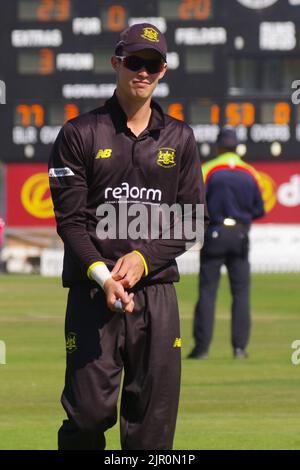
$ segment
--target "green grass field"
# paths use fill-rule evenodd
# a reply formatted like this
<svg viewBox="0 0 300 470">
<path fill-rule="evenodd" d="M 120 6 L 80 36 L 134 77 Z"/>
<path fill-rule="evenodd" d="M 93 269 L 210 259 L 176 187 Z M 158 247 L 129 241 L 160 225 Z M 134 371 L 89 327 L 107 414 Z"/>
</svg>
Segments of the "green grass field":
<svg viewBox="0 0 300 470">
<path fill-rule="evenodd" d="M 205 361 L 196 361 L 184 359 L 192 346 L 192 313 L 197 294 L 197 276 L 184 276 L 177 287 L 181 313 L 183 368 L 181 398 L 174 449 L 300 449 L 300 367 L 291 364 L 292 342 L 300 337 L 300 275 L 253 275 L 252 290 L 253 330 L 249 348 L 250 358 L 245 361 L 233 361 L 230 343 L 230 301 L 227 279 L 223 279 L 219 293 L 215 333 L 209 360 Z M 64 414 L 59 402 L 64 376 L 64 348 L 63 327 L 65 304 L 67 291 L 61 288 L 59 279 L 45 279 L 35 276 L 0 276 L 0 340 L 5 341 L 7 348 L 7 365 L 0 365 L 0 449 L 56 449 L 56 433 Z M 107 433 L 107 450 L 119 449 L 118 426 Z"/>
</svg>

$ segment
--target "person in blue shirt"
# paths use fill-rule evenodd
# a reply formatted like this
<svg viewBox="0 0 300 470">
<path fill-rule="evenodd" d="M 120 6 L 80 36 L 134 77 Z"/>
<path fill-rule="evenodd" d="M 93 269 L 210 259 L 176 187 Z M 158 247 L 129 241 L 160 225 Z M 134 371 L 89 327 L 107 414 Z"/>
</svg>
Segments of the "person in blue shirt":
<svg viewBox="0 0 300 470">
<path fill-rule="evenodd" d="M 232 297 L 232 319 L 231 338 L 234 358 L 248 358 L 246 349 L 250 334 L 250 269 L 248 255 L 249 250 L 248 233 L 252 220 L 263 216 L 265 211 L 260 186 L 260 176 L 252 166 L 243 162 L 235 152 L 238 144 L 235 128 L 225 127 L 220 131 L 217 139 L 218 151 L 219 156 L 203 165 L 203 174 L 206 187 L 206 199 L 211 222 L 205 236 L 204 246 L 200 256 L 200 271 L 199 298 L 195 310 L 193 330 L 195 345 L 187 358 L 200 359 L 207 359 L 213 333 L 216 294 L 218 289 L 222 264 L 226 266 L 228 272 Z"/>
</svg>

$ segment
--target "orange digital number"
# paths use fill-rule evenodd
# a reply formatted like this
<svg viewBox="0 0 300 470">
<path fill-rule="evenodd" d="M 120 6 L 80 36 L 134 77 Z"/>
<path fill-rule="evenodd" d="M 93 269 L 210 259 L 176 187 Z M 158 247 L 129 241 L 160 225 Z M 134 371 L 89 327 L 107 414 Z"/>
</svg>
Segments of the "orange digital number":
<svg viewBox="0 0 300 470">
<path fill-rule="evenodd" d="M 21 120 L 22 126 L 27 127 L 31 125 L 33 125 L 36 127 L 41 127 L 43 126 L 45 121 L 44 116 L 45 112 L 43 106 L 37 104 L 31 105 L 26 105 L 20 104 L 22 105 L 17 106 L 17 111 L 21 116 Z"/>
<path fill-rule="evenodd" d="M 39 21 L 49 21 L 52 19 L 52 15 L 51 15 L 53 8 L 53 0 L 41 0 L 39 7 L 37 9 L 37 17 Z"/>
<path fill-rule="evenodd" d="M 119 5 L 113 5 L 108 8 L 107 15 L 107 17 L 108 29 L 112 31 L 117 32 L 123 30 L 126 26 L 126 12 L 123 6 Z"/>
<path fill-rule="evenodd" d="M 170 116 L 182 121 L 185 119 L 184 116 L 183 107 L 181 103 L 173 103 L 169 105 L 167 113 Z"/>
<path fill-rule="evenodd" d="M 220 107 L 217 105 L 212 105 L 211 108 L 211 124 L 215 124 L 215 125 L 219 124 L 220 120 Z"/>
<path fill-rule="evenodd" d="M 178 8 L 178 15 L 181 20 L 191 20 L 195 19 L 200 20 L 205 20 L 209 18 L 211 14 L 211 0 L 183 0 Z"/>
<path fill-rule="evenodd" d="M 290 122 L 291 109 L 289 104 L 284 102 L 280 102 L 276 104 L 274 108 L 274 123 L 278 125 L 288 125 Z"/>
<path fill-rule="evenodd" d="M 40 58 L 39 73 L 42 75 L 48 75 L 53 73 L 54 71 L 54 55 L 51 49 L 45 48 L 40 50 Z"/>
<path fill-rule="evenodd" d="M 66 122 L 78 116 L 79 114 L 79 109 L 77 105 L 73 104 L 66 104 L 64 107 L 64 122 Z"/>
<path fill-rule="evenodd" d="M 37 10 L 37 19 L 42 22 L 55 21 L 66 21 L 70 19 L 70 0 L 40 0 L 40 4 Z"/>
<path fill-rule="evenodd" d="M 71 15 L 70 12 L 70 0 L 57 0 L 56 11 L 56 17 L 57 21 L 65 21 L 69 20 Z"/>
<path fill-rule="evenodd" d="M 253 125 L 255 121 L 255 106 L 251 103 L 229 103 L 226 107 L 226 112 L 225 110 L 227 124 L 233 126 L 243 125 L 248 127 Z"/>
</svg>

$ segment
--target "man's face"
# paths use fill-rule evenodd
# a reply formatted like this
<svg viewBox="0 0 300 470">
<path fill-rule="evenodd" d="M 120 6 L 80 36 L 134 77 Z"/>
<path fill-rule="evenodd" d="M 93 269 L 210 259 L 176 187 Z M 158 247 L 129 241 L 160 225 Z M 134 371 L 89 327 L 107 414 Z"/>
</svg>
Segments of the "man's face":
<svg viewBox="0 0 300 470">
<path fill-rule="evenodd" d="M 144 101 L 151 97 L 160 79 L 162 79 L 166 72 L 167 67 L 165 64 L 162 70 L 156 73 L 149 73 L 144 66 L 137 71 L 129 70 L 121 60 L 115 57 L 112 57 L 112 65 L 117 74 L 117 86 L 120 92 L 134 101 Z M 124 50 L 123 56 L 135 56 L 144 59 L 149 59 L 162 60 L 162 59 L 159 53 L 150 49 L 147 49 L 132 53 L 126 53 Z"/>
</svg>

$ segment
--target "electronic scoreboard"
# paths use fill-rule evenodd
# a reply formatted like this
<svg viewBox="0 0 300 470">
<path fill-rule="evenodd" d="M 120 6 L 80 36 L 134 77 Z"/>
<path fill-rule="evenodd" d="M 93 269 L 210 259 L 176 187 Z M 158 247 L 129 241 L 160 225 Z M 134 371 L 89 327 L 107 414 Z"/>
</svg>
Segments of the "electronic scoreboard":
<svg viewBox="0 0 300 470">
<path fill-rule="evenodd" d="M 46 162 L 52 145 L 62 124 L 79 114 L 100 106 L 111 96 L 115 88 L 115 76 L 110 63 L 119 32 L 134 23 L 146 21 L 155 24 L 166 36 L 169 50 L 168 59 L 169 71 L 155 92 L 156 98 L 166 112 L 177 118 L 186 120 L 193 128 L 203 159 L 214 156 L 216 138 L 220 125 L 236 125 L 241 143 L 238 151 L 248 160 L 300 160 L 300 0 L 294 0 L 127 0 L 5 0 L 0 4 L 0 81 L 4 82 L 6 90 L 6 104 L 0 104 L 1 145 L 0 159 L 5 162 Z"/>
</svg>

